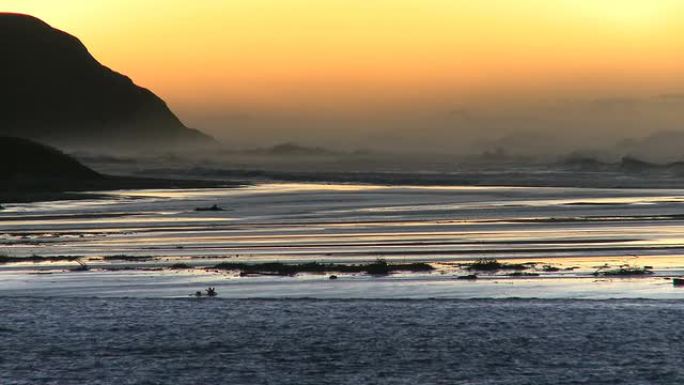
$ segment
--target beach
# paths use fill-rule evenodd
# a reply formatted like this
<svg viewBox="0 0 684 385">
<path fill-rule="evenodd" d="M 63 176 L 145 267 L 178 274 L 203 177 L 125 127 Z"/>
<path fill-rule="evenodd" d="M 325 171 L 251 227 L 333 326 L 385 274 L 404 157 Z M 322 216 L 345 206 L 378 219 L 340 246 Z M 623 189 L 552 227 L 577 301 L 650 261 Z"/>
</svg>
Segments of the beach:
<svg viewBox="0 0 684 385">
<path fill-rule="evenodd" d="M 682 230 L 684 217 L 684 189 L 615 189 L 443 186 L 386 186 L 378 185 L 269 183 L 238 188 L 99 191 L 95 199 L 9 204 L 0 213 L 0 254 L 13 258 L 0 265 L 2 295 L 71 296 L 183 297 L 212 285 L 228 298 L 508 298 L 679 298 L 682 292 L 668 279 L 684 274 Z M 354 265 L 372 263 L 380 258 L 391 264 L 427 263 L 434 268 L 429 271 L 403 271 L 381 276 L 355 273 L 248 274 L 235 270 L 214 268 L 221 263 L 257 265 L 265 263 L 298 264 L 314 263 Z M 524 269 L 469 270 L 467 264 L 481 258 L 497 259 L 505 265 L 528 264 Z M 604 273 L 626 268 L 648 268 L 647 274 L 620 277 Z M 88 271 L 74 271 L 76 258 L 88 266 Z M 468 274 L 478 274 L 477 282 L 457 279 Z M 197 210 L 217 205 L 219 210 Z M 340 277 L 334 281 L 328 280 L 330 274 Z"/>
<path fill-rule="evenodd" d="M 684 312 L 684 291 L 671 280 L 684 274 L 682 251 L 683 190 L 496 187 L 460 187 L 266 183 L 237 188 L 102 191 L 79 200 L 8 204 L 0 213 L 0 313 L 0 383 L 10 385 L 61 384 L 185 384 L 208 383 L 263 384 L 616 384 L 679 384 L 684 377 L 678 357 L 682 333 L 677 326 Z M 208 297 L 206 289 L 213 288 L 218 295 Z"/>
</svg>

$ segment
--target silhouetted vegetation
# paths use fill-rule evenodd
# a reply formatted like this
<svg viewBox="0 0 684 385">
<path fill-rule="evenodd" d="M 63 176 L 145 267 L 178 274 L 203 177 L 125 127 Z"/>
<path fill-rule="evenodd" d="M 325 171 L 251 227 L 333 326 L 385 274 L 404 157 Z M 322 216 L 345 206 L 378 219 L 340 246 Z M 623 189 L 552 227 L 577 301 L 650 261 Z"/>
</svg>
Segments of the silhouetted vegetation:
<svg viewBox="0 0 684 385">
<path fill-rule="evenodd" d="M 214 269 L 225 270 L 233 270 L 240 271 L 242 275 L 283 275 L 288 276 L 300 273 L 317 273 L 322 274 L 330 272 L 347 273 L 365 273 L 373 275 L 386 275 L 395 272 L 405 271 L 414 272 L 434 271 L 434 267 L 426 263 L 410 263 L 392 264 L 383 259 L 379 259 L 374 262 L 365 264 L 340 264 L 312 262 L 299 264 L 288 264 L 277 262 L 256 264 L 224 262 L 213 267 Z"/>
</svg>

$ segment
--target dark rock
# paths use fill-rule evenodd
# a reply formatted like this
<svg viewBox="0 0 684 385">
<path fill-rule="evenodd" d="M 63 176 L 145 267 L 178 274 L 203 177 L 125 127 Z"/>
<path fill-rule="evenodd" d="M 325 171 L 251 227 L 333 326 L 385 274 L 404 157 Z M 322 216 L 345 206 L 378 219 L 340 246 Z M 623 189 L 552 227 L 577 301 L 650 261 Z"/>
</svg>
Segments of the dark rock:
<svg viewBox="0 0 684 385">
<path fill-rule="evenodd" d="M 175 270 L 188 269 L 192 269 L 193 267 L 187 264 L 183 263 L 176 263 L 169 266 L 169 269 Z"/>
<path fill-rule="evenodd" d="M 469 274 L 471 275 L 459 276 L 458 275 L 457 279 L 462 280 L 474 280 L 478 279 L 477 275 L 473 274 Z"/>
<path fill-rule="evenodd" d="M 201 207 L 195 208 L 195 211 L 224 211 L 224 209 L 219 206 L 215 204 L 209 207 Z"/>
</svg>

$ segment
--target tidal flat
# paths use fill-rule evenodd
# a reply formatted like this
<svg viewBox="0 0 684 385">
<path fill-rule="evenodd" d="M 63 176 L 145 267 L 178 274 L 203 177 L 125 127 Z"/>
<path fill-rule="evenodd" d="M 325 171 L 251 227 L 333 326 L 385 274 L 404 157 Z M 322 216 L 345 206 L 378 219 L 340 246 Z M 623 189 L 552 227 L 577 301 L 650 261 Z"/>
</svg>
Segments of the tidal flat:
<svg viewBox="0 0 684 385">
<path fill-rule="evenodd" d="M 82 200 L 6 204 L 0 215 L 0 383 L 14 385 L 239 383 L 244 384 L 565 384 L 680 384 L 684 378 L 678 354 L 684 336 L 677 325 L 684 314 L 684 288 L 673 285 L 673 278 L 684 276 L 684 190 L 493 187 L 445 187 L 270 183 L 238 188 L 103 191 Z M 215 205 L 223 210 L 194 210 Z M 218 296 L 202 295 L 211 287 Z"/>
<path fill-rule="evenodd" d="M 393 298 L 680 298 L 682 290 L 673 286 L 670 278 L 684 275 L 684 238 L 684 189 L 598 189 L 553 187 L 401 186 L 300 183 L 267 183 L 237 188 L 126 190 L 98 193 L 93 199 L 7 204 L 0 214 L 0 294 L 7 295 L 182 297 L 209 286 L 217 287 L 220 295 L 232 298 L 252 297 Z M 380 260 L 387 264 L 378 274 L 369 274 L 369 269 Z M 477 260 L 497 264 L 472 267 Z M 197 211 L 215 205 L 222 210 Z"/>
</svg>

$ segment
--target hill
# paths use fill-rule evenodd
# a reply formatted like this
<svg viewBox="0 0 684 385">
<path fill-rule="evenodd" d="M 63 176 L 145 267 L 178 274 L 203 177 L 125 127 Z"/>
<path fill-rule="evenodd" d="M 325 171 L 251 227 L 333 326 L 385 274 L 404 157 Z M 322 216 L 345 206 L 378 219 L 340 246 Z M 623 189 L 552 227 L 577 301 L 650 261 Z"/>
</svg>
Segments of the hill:
<svg viewBox="0 0 684 385">
<path fill-rule="evenodd" d="M 88 180 L 101 179 L 102 175 L 81 164 L 75 159 L 54 148 L 29 140 L 12 137 L 0 137 L 0 173 L 6 185 L 12 185 L 30 178 L 68 180 Z"/>
<path fill-rule="evenodd" d="M 198 146 L 214 143 L 212 138 L 196 130 L 187 128 L 171 111 L 163 100 L 147 89 L 137 86 L 127 77 L 100 64 L 77 38 L 54 28 L 34 17 L 20 14 L 0 13 L 0 45 L 3 51 L 0 66 L 2 85 L 0 93 L 0 135 L 24 137 L 70 149 L 106 150 L 143 149 L 168 150 Z"/>
<path fill-rule="evenodd" d="M 160 188 L 189 188 L 212 187 L 236 185 L 235 183 L 210 181 L 176 180 L 114 176 L 105 175 L 97 172 L 83 165 L 72 157 L 54 148 L 26 139 L 10 137 L 0 137 L 0 203 L 63 199 L 85 197 L 72 192 L 121 189 Z"/>
</svg>

